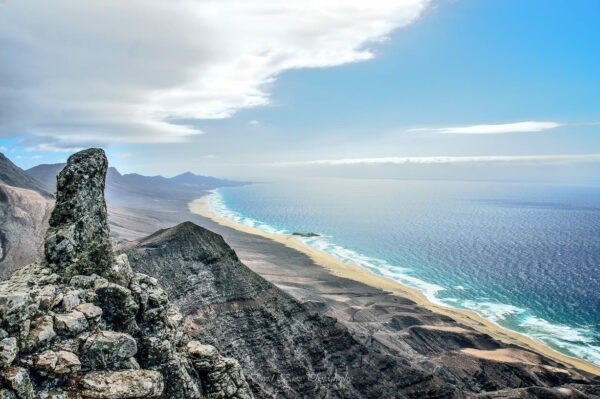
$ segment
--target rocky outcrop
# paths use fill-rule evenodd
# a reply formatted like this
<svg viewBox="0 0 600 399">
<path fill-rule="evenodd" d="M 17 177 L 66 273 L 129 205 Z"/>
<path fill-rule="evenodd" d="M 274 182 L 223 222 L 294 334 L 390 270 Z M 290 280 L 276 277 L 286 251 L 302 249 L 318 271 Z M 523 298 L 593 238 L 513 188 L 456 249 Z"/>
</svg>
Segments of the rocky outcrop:
<svg viewBox="0 0 600 399">
<path fill-rule="evenodd" d="M 106 204 L 104 198 L 104 188 L 108 161 L 102 149 L 89 149 L 73 155 L 69 158 L 66 166 L 59 174 L 57 180 L 57 195 L 56 204 L 49 221 L 49 228 L 46 234 L 45 255 L 50 267 L 61 272 L 64 276 L 69 277 L 80 274 L 103 274 L 113 265 L 113 255 L 108 226 Z"/>
<path fill-rule="evenodd" d="M 102 150 L 92 149 L 73 155 L 60 175 L 57 205 L 53 213 L 46 243 L 46 260 L 20 269 L 10 279 L 0 283 L 0 398 L 36 399 L 41 398 L 103 398 L 107 399 L 146 398 L 253 398 L 238 361 L 221 356 L 216 349 L 193 340 L 186 331 L 182 316 L 155 279 L 132 271 L 126 256 L 114 257 L 110 244 L 103 193 L 106 159 Z"/>
</svg>

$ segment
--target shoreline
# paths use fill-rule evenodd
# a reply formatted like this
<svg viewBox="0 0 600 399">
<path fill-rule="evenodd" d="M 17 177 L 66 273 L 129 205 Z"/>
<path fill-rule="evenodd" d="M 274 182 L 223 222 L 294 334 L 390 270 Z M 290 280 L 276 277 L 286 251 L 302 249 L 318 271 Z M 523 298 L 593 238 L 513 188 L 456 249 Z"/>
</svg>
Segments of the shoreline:
<svg viewBox="0 0 600 399">
<path fill-rule="evenodd" d="M 259 236 L 277 242 L 306 255 L 317 265 L 324 268 L 332 275 L 356 281 L 408 299 L 414 302 L 418 305 L 435 313 L 451 317 L 458 322 L 490 335 L 494 338 L 505 343 L 517 345 L 541 354 L 547 357 L 573 367 L 600 376 L 600 367 L 584 360 L 571 357 L 561 353 L 536 340 L 520 333 L 512 331 L 500 326 L 472 311 L 449 307 L 431 302 L 419 291 L 386 277 L 376 275 L 357 266 L 344 263 L 331 256 L 297 240 L 291 235 L 267 233 L 257 229 L 239 224 L 216 213 L 211 207 L 209 201 L 210 193 L 189 203 L 188 207 L 190 212 L 207 218 L 220 225 L 234 229 L 243 233 Z"/>
</svg>

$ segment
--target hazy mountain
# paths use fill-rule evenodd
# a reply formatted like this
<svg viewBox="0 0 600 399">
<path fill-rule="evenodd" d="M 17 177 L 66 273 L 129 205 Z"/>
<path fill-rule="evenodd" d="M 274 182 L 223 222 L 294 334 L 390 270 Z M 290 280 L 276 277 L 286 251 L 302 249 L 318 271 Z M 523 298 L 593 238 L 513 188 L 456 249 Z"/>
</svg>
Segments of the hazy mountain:
<svg viewBox="0 0 600 399">
<path fill-rule="evenodd" d="M 232 186 L 236 186 L 241 183 L 235 181 L 224 179 L 220 179 L 213 177 L 206 176 L 196 175 L 190 172 L 186 172 L 169 179 L 172 181 L 183 185 L 205 189 L 211 189 L 217 187 Z"/>
<path fill-rule="evenodd" d="M 27 173 L 45 184 L 45 186 L 49 187 L 51 192 L 56 192 L 56 178 L 59 172 L 63 169 L 66 164 L 64 163 L 57 163 L 55 164 L 41 164 L 26 170 Z"/>
<path fill-rule="evenodd" d="M 164 201 L 175 200 L 193 200 L 207 191 L 219 187 L 240 185 L 245 183 L 212 177 L 196 175 L 191 172 L 187 172 L 171 178 L 160 176 L 146 176 L 135 173 L 122 175 L 115 167 L 110 167 L 107 172 L 105 193 L 108 203 L 144 209 L 154 209 L 164 207 Z M 27 170 L 30 175 L 44 182 L 47 186 L 52 187 L 51 191 L 55 192 L 56 176 L 66 164 L 42 164 Z"/>
<path fill-rule="evenodd" d="M 33 177 L 14 164 L 0 152 L 0 278 L 6 277 L 19 267 L 41 259 L 43 251 L 43 236 L 46 230 L 48 219 L 54 203 L 50 190 L 45 183 Z"/>
<path fill-rule="evenodd" d="M 17 166 L 7 158 L 4 154 L 0 153 L 0 181 L 8 185 L 15 187 L 23 188 L 36 191 L 45 196 L 50 196 L 50 193 L 54 191 L 48 188 L 53 186 L 48 186 L 43 179 L 36 178 L 36 174 L 30 174 Z"/>
</svg>

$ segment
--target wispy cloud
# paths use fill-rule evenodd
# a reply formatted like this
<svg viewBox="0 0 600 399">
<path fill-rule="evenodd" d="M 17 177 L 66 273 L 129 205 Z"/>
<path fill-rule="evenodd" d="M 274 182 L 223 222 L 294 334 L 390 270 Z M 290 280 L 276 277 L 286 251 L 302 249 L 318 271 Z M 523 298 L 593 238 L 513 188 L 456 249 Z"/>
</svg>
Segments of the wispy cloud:
<svg viewBox="0 0 600 399">
<path fill-rule="evenodd" d="M 441 164 L 464 163 L 494 163 L 517 162 L 530 162 L 548 164 L 596 163 L 600 161 L 600 154 L 575 154 L 573 155 L 519 155 L 515 156 L 511 155 L 505 156 L 436 156 L 414 157 L 390 157 L 368 158 L 356 158 L 334 159 L 290 162 L 271 163 L 270 166 L 301 166 L 322 165 L 329 166 L 352 165 L 367 165 L 390 164 L 400 165 L 409 164 Z"/>
<path fill-rule="evenodd" d="M 406 130 L 409 132 L 416 132 L 425 131 L 446 134 L 494 134 L 515 133 L 538 132 L 564 126 L 567 124 L 553 121 L 524 121 L 520 122 L 499 124 L 484 124 L 467 126 L 435 128 L 416 128 Z"/>
<path fill-rule="evenodd" d="M 290 69 L 328 67 L 367 60 L 375 57 L 370 44 L 380 41 L 397 28 L 405 26 L 417 20 L 431 0 L 329 0 L 325 2 L 254 0 L 155 0 L 83 2 L 76 0 L 61 0 L 43 8 L 34 0 L 3 1 L 0 23 L 0 102 L 0 136 L 9 137 L 17 132 L 52 137 L 62 146 L 86 143 L 151 143 L 180 142 L 202 132 L 174 121 L 188 119 L 228 118 L 241 109 L 269 104 L 271 86 L 281 73 Z"/>
<path fill-rule="evenodd" d="M 28 159 L 30 160 L 41 159 L 41 156 L 39 155 L 26 156 L 20 155 L 18 155 L 14 158 L 19 159 Z"/>
<path fill-rule="evenodd" d="M 26 152 L 43 152 L 66 153 L 71 153 L 79 151 L 83 148 L 79 147 L 62 147 L 56 146 L 52 144 L 46 143 L 41 143 L 34 146 L 24 148 Z"/>
<path fill-rule="evenodd" d="M 117 152 L 112 154 L 113 157 L 123 159 L 130 158 L 134 155 L 133 154 L 132 152 Z"/>
</svg>

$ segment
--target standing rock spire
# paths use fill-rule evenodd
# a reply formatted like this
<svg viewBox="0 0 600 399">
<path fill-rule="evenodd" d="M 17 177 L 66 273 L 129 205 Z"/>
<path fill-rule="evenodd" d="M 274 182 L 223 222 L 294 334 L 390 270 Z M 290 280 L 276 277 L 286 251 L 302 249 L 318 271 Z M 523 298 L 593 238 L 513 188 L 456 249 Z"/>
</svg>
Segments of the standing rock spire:
<svg viewBox="0 0 600 399">
<path fill-rule="evenodd" d="M 57 197 L 56 204 L 49 221 L 49 227 L 46 234 L 45 249 L 46 260 L 51 267 L 64 276 L 68 277 L 79 274 L 88 275 L 96 273 L 102 275 L 109 270 L 114 260 L 107 219 L 107 210 L 104 196 L 105 180 L 108 163 L 107 157 L 102 149 L 92 148 L 76 153 L 69 157 L 67 164 L 57 177 Z"/>
</svg>

